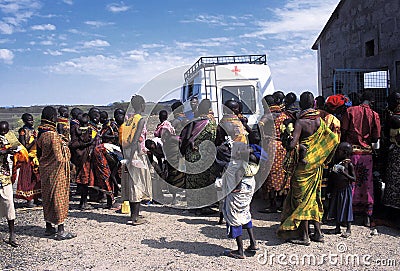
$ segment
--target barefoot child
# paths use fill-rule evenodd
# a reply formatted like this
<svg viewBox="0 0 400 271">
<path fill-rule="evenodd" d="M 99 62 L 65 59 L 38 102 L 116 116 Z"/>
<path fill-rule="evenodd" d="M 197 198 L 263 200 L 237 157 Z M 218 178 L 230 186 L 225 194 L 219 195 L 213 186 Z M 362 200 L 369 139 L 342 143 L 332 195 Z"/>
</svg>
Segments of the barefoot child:
<svg viewBox="0 0 400 271">
<path fill-rule="evenodd" d="M 243 238 L 242 239 L 243 229 L 247 230 L 250 240 L 250 246 L 244 251 L 254 253 L 258 250 L 253 232 L 253 228 L 250 210 L 250 205 L 255 189 L 255 182 L 254 175 L 249 173 L 248 168 L 249 164 L 254 161 L 249 162 L 245 157 L 255 158 L 250 153 L 246 144 L 239 142 L 234 142 L 232 148 L 232 158 L 222 178 L 223 188 L 226 195 L 223 208 L 223 216 L 226 220 L 228 237 L 236 239 L 238 250 L 225 251 L 226 256 L 238 259 L 244 259 Z"/>
<path fill-rule="evenodd" d="M 13 191 L 11 181 L 11 173 L 10 166 L 8 160 L 8 155 L 13 154 L 19 144 L 18 140 L 12 132 L 9 132 L 9 124 L 5 121 L 1 121 L 0 124 L 0 218 L 4 217 L 7 219 L 9 231 L 9 238 L 2 240 L 13 247 L 17 247 L 15 232 L 14 227 L 15 216 L 15 212 L 13 198 Z"/>
<path fill-rule="evenodd" d="M 335 234 L 341 234 L 340 224 L 346 223 L 347 231 L 340 236 L 346 238 L 351 235 L 351 222 L 353 221 L 352 198 L 352 184 L 355 180 L 355 173 L 353 165 L 350 158 L 352 154 L 352 146 L 346 142 L 341 142 L 336 152 L 335 163 L 327 181 L 332 188 L 332 194 L 330 200 L 330 206 L 328 214 L 328 218 L 334 218 L 336 221 L 336 227 L 332 233 Z"/>
</svg>

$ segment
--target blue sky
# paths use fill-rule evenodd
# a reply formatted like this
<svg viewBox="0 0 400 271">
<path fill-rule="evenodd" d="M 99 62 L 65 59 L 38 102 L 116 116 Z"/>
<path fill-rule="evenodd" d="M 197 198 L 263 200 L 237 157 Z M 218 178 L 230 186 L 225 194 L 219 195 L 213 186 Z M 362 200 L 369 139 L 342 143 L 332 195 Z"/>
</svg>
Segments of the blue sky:
<svg viewBox="0 0 400 271">
<path fill-rule="evenodd" d="M 206 0 L 200 1 L 178 0 L 157 1 L 53 0 L 0 0 L 0 93 L 7 99 L 1 99 L 0 106 L 21 106 L 52 104 L 87 104 L 104 105 L 116 101 L 127 100 L 149 80 L 158 74 L 174 67 L 193 64 L 200 56 L 243 54 L 267 54 L 275 87 L 286 92 L 293 91 L 299 93 L 304 90 L 317 91 L 317 55 L 310 48 L 340 0 L 294 0 L 244 1 Z"/>
</svg>

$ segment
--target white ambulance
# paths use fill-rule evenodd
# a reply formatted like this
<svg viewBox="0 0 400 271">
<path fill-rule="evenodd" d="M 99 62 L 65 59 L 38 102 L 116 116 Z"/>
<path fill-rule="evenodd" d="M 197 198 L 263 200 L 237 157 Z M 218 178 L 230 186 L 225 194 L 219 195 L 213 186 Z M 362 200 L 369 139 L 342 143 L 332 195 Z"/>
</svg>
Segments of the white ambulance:
<svg viewBox="0 0 400 271">
<path fill-rule="evenodd" d="M 181 100 L 184 104 L 184 108 L 185 112 L 191 110 L 190 105 L 190 99 L 197 96 L 200 102 L 203 99 L 209 99 L 212 104 L 212 109 L 217 121 L 223 117 L 223 104 L 228 100 L 232 100 L 241 101 L 243 106 L 243 113 L 248 119 L 250 125 L 256 124 L 257 120 L 263 113 L 263 109 L 260 101 L 266 94 L 271 94 L 275 91 L 271 75 L 270 69 L 267 63 L 266 55 L 240 55 L 236 56 L 224 56 L 202 57 L 190 68 L 184 74 L 184 83 L 181 90 Z"/>
</svg>

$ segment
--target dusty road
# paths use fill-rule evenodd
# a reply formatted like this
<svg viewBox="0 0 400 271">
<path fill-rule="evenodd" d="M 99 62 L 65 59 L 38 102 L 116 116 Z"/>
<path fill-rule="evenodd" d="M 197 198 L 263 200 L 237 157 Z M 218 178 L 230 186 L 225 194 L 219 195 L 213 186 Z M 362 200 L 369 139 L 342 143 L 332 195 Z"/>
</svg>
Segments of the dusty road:
<svg viewBox="0 0 400 271">
<path fill-rule="evenodd" d="M 288 243 L 284 243 L 275 236 L 280 214 L 261 214 L 256 211 L 260 204 L 253 206 L 255 233 L 261 250 L 255 255 L 248 255 L 244 261 L 222 256 L 224 249 L 235 248 L 235 241 L 226 238 L 225 227 L 216 225 L 217 217 L 198 217 L 185 211 L 157 205 L 144 206 L 142 214 L 147 218 L 148 224 L 137 226 L 126 225 L 127 215 L 101 208 L 102 204 L 93 204 L 96 209 L 88 211 L 77 210 L 77 201 L 71 201 L 70 214 L 66 224 L 66 229 L 78 234 L 77 238 L 66 241 L 58 241 L 44 236 L 44 226 L 42 210 L 29 211 L 17 210 L 17 220 L 16 227 L 20 248 L 13 249 L 0 241 L 0 270 L 339 270 L 400 270 L 400 234 L 398 230 L 381 226 L 377 227 L 379 234 L 371 237 L 369 229 L 357 225 L 353 227 L 353 234 L 348 240 L 337 236 L 325 235 L 325 243 L 312 243 L 310 247 L 296 246 Z M 8 231 L 5 221 L 0 224 L 0 233 L 3 238 Z M 248 245 L 247 234 L 244 245 Z M 325 230 L 332 227 L 324 225 Z"/>
</svg>

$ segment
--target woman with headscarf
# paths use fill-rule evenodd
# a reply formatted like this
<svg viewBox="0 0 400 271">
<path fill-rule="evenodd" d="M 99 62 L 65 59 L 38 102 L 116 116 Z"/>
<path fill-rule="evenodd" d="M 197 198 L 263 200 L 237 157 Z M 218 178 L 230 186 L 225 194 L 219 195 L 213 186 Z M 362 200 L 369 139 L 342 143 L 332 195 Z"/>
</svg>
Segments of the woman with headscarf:
<svg viewBox="0 0 400 271">
<path fill-rule="evenodd" d="M 39 168 L 41 176 L 41 183 L 43 206 L 44 218 L 46 222 L 46 227 L 45 236 L 55 235 L 56 240 L 64 240 L 76 237 L 76 234 L 64 231 L 64 223 L 68 215 L 69 203 L 70 181 L 70 151 L 66 143 L 57 132 L 56 127 L 57 113 L 56 109 L 50 106 L 46 106 L 43 110 L 42 113 L 37 142 L 39 162 Z M 58 225 L 57 231 L 52 225 Z"/>
<path fill-rule="evenodd" d="M 186 186 L 188 195 L 188 203 L 189 207 L 198 207 L 203 201 L 200 193 L 196 193 L 190 190 L 200 189 L 206 187 L 214 182 L 211 169 L 207 164 L 211 161 L 202 155 L 207 154 L 211 154 L 215 149 L 215 143 L 217 127 L 216 123 L 210 115 L 211 102 L 206 98 L 199 103 L 198 112 L 199 116 L 193 120 L 183 129 L 181 134 L 182 141 L 180 149 L 181 153 L 185 156 L 186 164 Z M 204 214 L 208 214 L 210 210 L 208 209 L 199 210 Z M 202 144 L 208 141 L 214 144 Z"/>
</svg>

